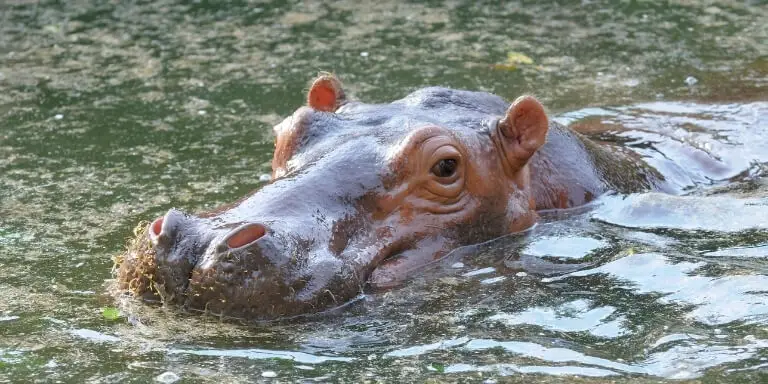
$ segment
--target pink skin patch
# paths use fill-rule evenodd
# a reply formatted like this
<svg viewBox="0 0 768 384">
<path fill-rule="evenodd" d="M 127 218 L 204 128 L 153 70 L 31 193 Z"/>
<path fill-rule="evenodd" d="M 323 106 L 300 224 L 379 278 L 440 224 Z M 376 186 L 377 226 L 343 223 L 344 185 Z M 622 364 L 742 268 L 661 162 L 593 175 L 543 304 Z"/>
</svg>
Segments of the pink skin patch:
<svg viewBox="0 0 768 384">
<path fill-rule="evenodd" d="M 227 240 L 227 245 L 233 249 L 242 247 L 255 241 L 259 239 L 265 235 L 266 231 L 265 227 L 259 224 L 253 224 L 242 228 L 238 231 L 230 236 Z"/>
<path fill-rule="evenodd" d="M 163 223 L 164 221 L 164 217 L 161 217 L 157 219 L 150 225 L 150 230 L 153 235 L 155 236 L 159 236 L 161 232 Z"/>
</svg>

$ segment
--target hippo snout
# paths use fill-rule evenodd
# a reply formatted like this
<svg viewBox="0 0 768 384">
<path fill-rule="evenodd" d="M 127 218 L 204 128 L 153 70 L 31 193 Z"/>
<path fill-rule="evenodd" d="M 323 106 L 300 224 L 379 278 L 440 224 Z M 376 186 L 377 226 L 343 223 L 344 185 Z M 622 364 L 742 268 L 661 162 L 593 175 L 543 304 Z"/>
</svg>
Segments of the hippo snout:
<svg viewBox="0 0 768 384">
<path fill-rule="evenodd" d="M 312 246 L 294 236 L 280 221 L 272 220 L 267 223 L 258 220 L 222 221 L 220 217 L 200 217 L 188 214 L 176 209 L 172 209 L 147 226 L 146 235 L 138 249 L 128 253 L 121 267 L 119 281 L 144 281 L 133 291 L 143 291 L 144 298 L 153 295 L 165 302 L 179 304 L 192 311 L 202 311 L 234 317 L 275 317 L 295 314 L 300 305 L 290 305 L 301 295 L 307 295 L 308 284 L 312 279 L 303 268 L 307 265 L 307 254 Z M 123 276 L 124 271 L 133 271 L 137 276 Z M 327 267 L 338 271 L 338 264 Z M 121 287 L 131 289 L 129 282 Z M 272 228 L 273 223 L 278 226 L 278 231 Z"/>
</svg>

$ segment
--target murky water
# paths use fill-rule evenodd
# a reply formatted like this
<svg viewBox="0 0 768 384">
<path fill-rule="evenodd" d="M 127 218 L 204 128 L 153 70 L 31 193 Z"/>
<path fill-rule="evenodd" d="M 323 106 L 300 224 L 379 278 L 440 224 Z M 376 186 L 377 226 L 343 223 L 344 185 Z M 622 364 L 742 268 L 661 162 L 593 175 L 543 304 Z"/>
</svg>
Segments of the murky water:
<svg viewBox="0 0 768 384">
<path fill-rule="evenodd" d="M 754 383 L 768 380 L 768 4 L 763 1 L 579 2 L 566 3 L 512 2 L 504 4 L 446 1 L 394 3 L 380 1 L 294 2 L 45 2 L 15 0 L 0 3 L 0 382 L 141 382 L 181 378 L 190 382 L 287 381 L 387 381 L 637 382 L 673 379 Z M 650 159 L 685 194 L 678 197 L 655 194 L 605 197 L 587 208 L 545 214 L 543 222 L 528 233 L 457 251 L 415 276 L 403 288 L 365 295 L 342 310 L 307 321 L 269 325 L 244 326 L 128 302 L 118 320 L 104 319 L 101 308 L 116 305 L 105 292 L 114 255 L 120 252 L 136 224 L 175 207 L 199 211 L 235 199 L 260 186 L 259 176 L 270 171 L 271 125 L 302 103 L 306 85 L 318 71 L 338 72 L 355 98 L 385 102 L 426 84 L 492 91 L 510 99 L 522 93 L 536 93 L 562 122 L 592 133 L 595 139 L 625 145 Z M 510 51 L 531 57 L 533 64 L 504 62 Z"/>
</svg>

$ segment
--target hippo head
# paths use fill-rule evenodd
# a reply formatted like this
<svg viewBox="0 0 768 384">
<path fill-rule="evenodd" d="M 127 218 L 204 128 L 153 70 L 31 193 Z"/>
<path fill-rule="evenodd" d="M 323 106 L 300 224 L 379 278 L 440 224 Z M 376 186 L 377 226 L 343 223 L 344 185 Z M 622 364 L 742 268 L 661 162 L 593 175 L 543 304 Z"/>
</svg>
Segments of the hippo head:
<svg viewBox="0 0 768 384">
<path fill-rule="evenodd" d="M 422 89 L 390 104 L 368 104 L 347 100 L 337 78 L 325 74 L 313 82 L 306 105 L 275 127 L 276 142 L 271 183 L 236 203 L 196 216 L 173 209 L 154 221 L 121 259 L 117 279 L 120 288 L 146 298 L 160 298 L 192 310 L 200 310 L 230 317 L 264 320 L 322 311 L 352 300 L 368 285 L 386 287 L 396 283 L 413 270 L 440 257 L 459 246 L 477 243 L 530 227 L 537 219 L 527 163 L 545 140 L 549 122 L 539 101 L 529 96 L 521 97 L 511 104 L 492 94 L 434 87 Z"/>
</svg>

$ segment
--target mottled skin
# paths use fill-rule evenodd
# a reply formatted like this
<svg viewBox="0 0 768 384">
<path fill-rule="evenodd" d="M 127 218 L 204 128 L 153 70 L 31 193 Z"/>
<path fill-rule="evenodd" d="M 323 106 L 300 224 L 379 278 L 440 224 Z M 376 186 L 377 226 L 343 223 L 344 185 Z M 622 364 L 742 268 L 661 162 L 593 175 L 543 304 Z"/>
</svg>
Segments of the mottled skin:
<svg viewBox="0 0 768 384">
<path fill-rule="evenodd" d="M 275 127 L 276 139 L 272 182 L 241 201 L 208 213 L 193 216 L 174 209 L 154 222 L 124 257 L 118 271 L 119 287 L 146 298 L 161 296 L 165 301 L 181 304 L 190 309 L 249 319 L 271 319 L 315 312 L 345 303 L 360 294 L 367 284 L 384 288 L 400 281 L 407 273 L 459 247 L 527 229 L 537 221 L 537 210 L 578 206 L 609 190 L 628 192 L 659 188 L 663 179 L 645 165 L 615 150 L 601 147 L 565 127 L 549 122 L 541 104 L 532 97 L 519 97 L 512 105 L 492 94 L 433 87 L 422 89 L 390 104 L 368 104 L 347 100 L 337 79 L 326 75 L 315 80 L 308 94 L 308 103 Z"/>
</svg>

